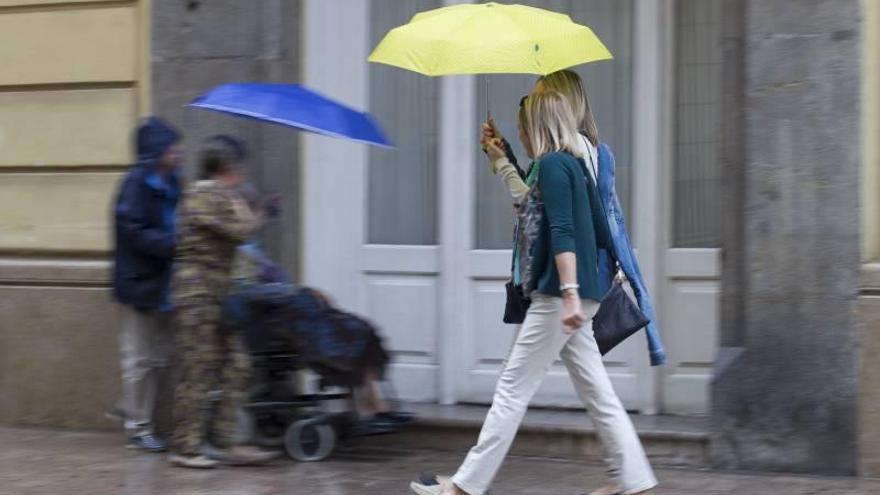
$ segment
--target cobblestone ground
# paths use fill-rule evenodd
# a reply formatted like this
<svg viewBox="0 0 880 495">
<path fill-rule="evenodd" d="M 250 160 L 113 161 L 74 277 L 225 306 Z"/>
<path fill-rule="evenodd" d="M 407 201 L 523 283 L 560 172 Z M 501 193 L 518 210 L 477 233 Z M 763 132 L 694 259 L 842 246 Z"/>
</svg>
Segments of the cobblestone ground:
<svg viewBox="0 0 880 495">
<path fill-rule="evenodd" d="M 263 468 L 225 468 L 208 471 L 186 470 L 169 466 L 163 456 L 130 451 L 123 448 L 118 435 L 104 433 L 0 428 L 0 494 L 111 494 L 134 495 L 173 494 L 312 495 L 409 494 L 408 483 L 415 473 L 424 470 L 450 472 L 461 459 L 458 454 L 371 450 L 367 441 L 322 463 L 302 464 L 283 459 Z M 772 495 L 859 495 L 880 494 L 880 480 L 744 474 L 665 469 L 657 471 L 663 485 L 651 493 L 655 495 L 725 494 Z M 511 457 L 506 463 L 493 489 L 494 495 L 577 495 L 603 482 L 603 467 L 558 460 Z"/>
</svg>

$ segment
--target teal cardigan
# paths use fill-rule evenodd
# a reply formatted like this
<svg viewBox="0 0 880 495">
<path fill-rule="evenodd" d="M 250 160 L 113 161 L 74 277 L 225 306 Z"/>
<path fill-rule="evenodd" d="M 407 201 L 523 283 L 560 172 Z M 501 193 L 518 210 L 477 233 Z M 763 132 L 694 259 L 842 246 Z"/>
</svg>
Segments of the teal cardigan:
<svg viewBox="0 0 880 495">
<path fill-rule="evenodd" d="M 598 248 L 608 249 L 611 245 L 609 230 L 601 209 L 597 187 L 587 170 L 584 162 L 565 152 L 554 152 L 541 157 L 538 164 L 537 186 L 541 189 L 544 205 L 544 220 L 534 246 L 533 267 L 537 282 L 536 291 L 545 295 L 561 297 L 560 284 L 555 255 L 566 252 L 574 252 L 577 260 L 577 281 L 581 298 L 599 301 L 603 297 L 598 270 Z"/>
</svg>

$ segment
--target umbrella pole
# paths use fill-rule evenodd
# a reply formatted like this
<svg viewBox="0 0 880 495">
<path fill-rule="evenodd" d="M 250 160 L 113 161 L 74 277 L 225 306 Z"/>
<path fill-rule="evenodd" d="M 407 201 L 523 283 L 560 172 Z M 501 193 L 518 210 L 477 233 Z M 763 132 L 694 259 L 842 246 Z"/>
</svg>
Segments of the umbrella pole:
<svg viewBox="0 0 880 495">
<path fill-rule="evenodd" d="M 487 114 L 486 120 L 488 123 L 491 119 L 490 104 L 489 80 L 489 76 L 487 74 L 484 78 L 484 87 L 486 99 L 486 116 Z"/>
</svg>

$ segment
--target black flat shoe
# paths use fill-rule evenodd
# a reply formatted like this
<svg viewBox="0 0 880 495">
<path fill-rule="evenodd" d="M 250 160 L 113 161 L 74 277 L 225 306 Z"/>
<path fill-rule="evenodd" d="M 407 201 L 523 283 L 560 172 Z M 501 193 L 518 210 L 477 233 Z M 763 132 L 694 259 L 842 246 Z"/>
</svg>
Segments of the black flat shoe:
<svg viewBox="0 0 880 495">
<path fill-rule="evenodd" d="M 379 413 L 375 415 L 376 419 L 382 420 L 392 424 L 401 425 L 409 424 L 415 421 L 416 417 L 414 414 L 401 411 L 393 411 L 389 412 Z"/>
<path fill-rule="evenodd" d="M 397 425 L 384 420 L 374 418 L 368 420 L 362 421 L 354 425 L 351 431 L 354 436 L 370 436 L 388 434 L 393 433 L 397 431 Z"/>
</svg>

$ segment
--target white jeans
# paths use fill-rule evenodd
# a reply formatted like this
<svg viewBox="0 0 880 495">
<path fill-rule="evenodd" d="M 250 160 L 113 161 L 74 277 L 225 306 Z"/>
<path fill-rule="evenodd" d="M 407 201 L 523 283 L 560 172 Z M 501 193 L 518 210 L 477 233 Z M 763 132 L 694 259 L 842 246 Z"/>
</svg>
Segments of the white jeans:
<svg viewBox="0 0 880 495">
<path fill-rule="evenodd" d="M 632 423 L 615 392 L 606 371 L 589 322 L 571 335 L 564 333 L 562 325 L 562 299 L 535 294 L 528 313 L 497 383 L 492 405 L 484 423 L 478 440 L 453 478 L 454 484 L 471 495 L 481 495 L 486 492 L 505 458 L 530 401 L 536 392 L 553 362 L 559 355 L 566 366 L 579 396 L 593 420 L 599 436 L 605 448 L 610 469 L 625 494 L 637 493 L 652 488 L 657 482 Z M 597 301 L 585 300 L 583 304 L 587 317 L 592 318 L 598 308 Z"/>
<path fill-rule="evenodd" d="M 122 396 L 121 407 L 126 416 L 125 427 L 127 434 L 132 437 L 144 434 L 152 433 L 153 413 L 155 408 L 157 391 L 162 372 L 169 367 L 173 345 L 173 333 L 170 315 L 157 311 L 139 311 L 127 306 L 122 306 L 122 323 L 119 336 L 121 369 L 122 369 Z"/>
</svg>

